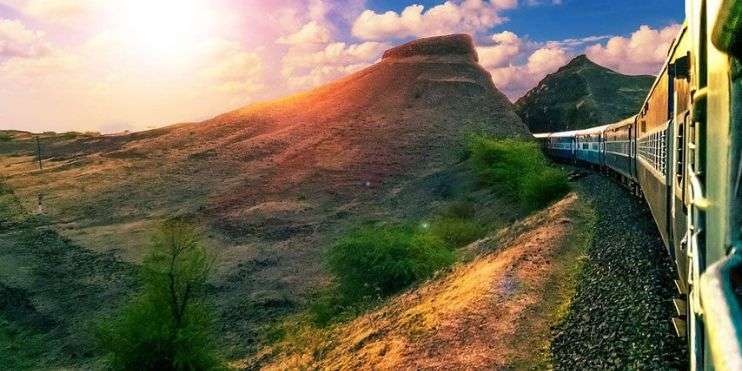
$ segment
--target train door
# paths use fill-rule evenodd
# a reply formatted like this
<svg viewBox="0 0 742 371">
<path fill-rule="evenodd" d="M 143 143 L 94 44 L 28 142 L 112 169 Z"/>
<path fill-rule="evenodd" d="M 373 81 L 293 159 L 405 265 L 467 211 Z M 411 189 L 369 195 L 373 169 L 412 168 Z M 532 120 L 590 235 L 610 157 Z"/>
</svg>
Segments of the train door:
<svg viewBox="0 0 742 371">
<path fill-rule="evenodd" d="M 690 54 L 687 48 L 685 34 L 681 34 L 680 48 L 675 53 L 680 56 L 671 63 L 670 68 L 674 89 L 672 118 L 673 122 L 672 151 L 670 155 L 672 165 L 668 168 L 671 174 L 669 182 L 671 189 L 670 203 L 673 233 L 672 231 L 675 256 L 675 260 L 681 282 L 685 282 L 687 277 L 687 190 L 686 168 L 687 164 L 686 153 L 688 152 L 686 139 L 687 135 L 688 121 L 690 117 Z"/>
</svg>

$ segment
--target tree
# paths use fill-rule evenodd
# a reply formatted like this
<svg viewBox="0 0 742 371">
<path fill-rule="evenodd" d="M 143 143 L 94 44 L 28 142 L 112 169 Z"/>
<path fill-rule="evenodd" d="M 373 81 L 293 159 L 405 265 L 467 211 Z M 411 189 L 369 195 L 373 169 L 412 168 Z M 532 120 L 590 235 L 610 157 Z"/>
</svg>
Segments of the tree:
<svg viewBox="0 0 742 371">
<path fill-rule="evenodd" d="M 213 262 L 199 243 L 200 236 L 192 225 L 182 220 L 172 220 L 163 224 L 153 238 L 151 249 L 140 268 L 141 289 L 115 316 L 101 324 L 99 334 L 100 343 L 108 355 L 112 367 L 116 369 L 159 370 L 206 370 L 220 368 L 220 362 L 211 331 L 212 315 L 206 303 L 206 284 Z"/>
</svg>

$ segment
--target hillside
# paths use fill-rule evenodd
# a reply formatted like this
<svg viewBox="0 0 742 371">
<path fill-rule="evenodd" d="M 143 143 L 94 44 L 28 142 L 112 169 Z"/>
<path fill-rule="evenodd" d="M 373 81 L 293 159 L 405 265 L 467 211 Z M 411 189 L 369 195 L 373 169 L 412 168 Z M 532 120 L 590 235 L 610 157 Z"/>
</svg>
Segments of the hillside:
<svg viewBox="0 0 742 371">
<path fill-rule="evenodd" d="M 639 110 L 654 80 L 653 76 L 630 76 L 621 74 L 596 64 L 589 60 L 584 54 L 577 57 L 554 73 L 547 76 L 533 89 L 515 103 L 517 113 L 534 133 L 581 129 L 614 122 L 636 114 Z"/>
<path fill-rule="evenodd" d="M 392 300 L 384 306 L 352 321 L 327 330 L 304 333 L 297 338 L 292 337 L 264 349 L 253 358 L 237 363 L 240 368 L 274 370 L 297 369 L 416 369 L 437 370 L 460 369 L 549 369 L 550 328 L 559 323 L 574 292 L 576 264 L 581 261 L 590 242 L 593 211 L 574 193 L 552 206 L 466 247 L 478 253 L 477 258 L 458 267 L 450 274 L 424 284 Z"/>
<path fill-rule="evenodd" d="M 474 132 L 502 136 L 528 136 L 528 131 L 509 102 L 494 86 L 489 75 L 478 63 L 471 39 L 463 34 L 418 40 L 386 52 L 381 62 L 310 92 L 242 108 L 199 123 L 187 123 L 139 133 L 108 136 L 69 133 L 40 135 L 42 170 L 35 161 L 36 141 L 30 133 L 6 132 L 0 141 L 0 165 L 7 204 L 6 216 L 34 219 L 29 236 L 41 225 L 58 247 L 52 254 L 62 254 L 54 268 L 43 256 L 29 258 L 9 233 L 17 225 L 0 223 L 0 245 L 6 245 L 4 260 L 23 262 L 25 268 L 45 273 L 31 283 L 23 278 L 25 273 L 10 269 L 0 274 L 1 286 L 19 293 L 18 303 L 57 324 L 64 349 L 85 349 L 73 336 L 70 310 L 93 314 L 115 304 L 127 289 L 127 279 L 110 279 L 130 271 L 130 264 L 139 262 L 153 228 L 163 220 L 175 216 L 187 217 L 204 227 L 208 247 L 217 256 L 217 272 L 211 283 L 217 301 L 221 339 L 230 354 L 243 354 L 256 345 L 259 327 L 301 305 L 309 292 L 327 281 L 320 259 L 324 247 L 349 226 L 385 219 L 420 218 L 449 201 L 469 179 L 456 167 L 465 138 Z M 60 276 L 74 277 L 74 284 L 57 287 L 54 297 L 73 302 L 50 303 L 48 281 Z M 518 213 L 506 207 L 492 208 L 486 211 L 507 222 Z M 40 196 L 45 214 L 40 220 L 26 215 L 36 210 Z M 481 195 L 480 205 L 498 204 L 490 195 Z M 101 295 L 109 300 L 93 300 L 91 295 Z"/>
</svg>

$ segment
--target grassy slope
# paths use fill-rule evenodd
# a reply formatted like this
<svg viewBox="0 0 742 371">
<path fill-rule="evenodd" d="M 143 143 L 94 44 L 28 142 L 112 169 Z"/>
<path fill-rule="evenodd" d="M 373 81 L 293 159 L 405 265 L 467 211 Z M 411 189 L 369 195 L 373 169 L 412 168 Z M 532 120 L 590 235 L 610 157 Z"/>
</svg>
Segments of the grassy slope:
<svg viewBox="0 0 742 371">
<path fill-rule="evenodd" d="M 560 321 L 575 290 L 575 281 L 587 246 L 590 242 L 594 215 L 591 207 L 572 195 L 556 205 L 494 235 L 474 243 L 467 248 L 474 260 L 456 268 L 451 273 L 415 288 L 351 322 L 324 329 L 313 328 L 299 318 L 285 325 L 276 344 L 261 351 L 255 358 L 247 359 L 237 365 L 243 367 L 261 366 L 270 369 L 301 368 L 387 368 L 410 367 L 439 368 L 453 367 L 464 368 L 545 367 L 549 365 L 550 327 Z"/>
<path fill-rule="evenodd" d="M 9 224 L 0 237 L 3 261 L 13 263 L 6 267 L 0 267 L 0 283 L 6 283 L 8 278 L 26 272 L 30 276 L 41 272 L 48 280 L 55 274 L 76 280 L 90 273 L 69 272 L 75 267 L 69 264 L 53 267 L 50 260 L 38 259 L 25 263 L 30 256 L 25 249 L 37 252 L 36 242 L 26 245 L 37 237 L 26 238 L 20 244 L 15 235 L 22 232 L 36 237 L 38 227 L 44 227 L 44 238 L 50 238 L 59 249 L 54 250 L 57 255 L 68 248 L 70 258 L 78 254 L 109 257 L 136 257 L 148 241 L 149 231 L 158 221 L 157 215 L 146 217 L 135 211 L 122 223 L 106 224 L 106 218 L 85 218 L 59 224 L 58 218 L 80 212 L 70 198 L 70 214 L 59 214 L 55 207 L 65 200 L 65 191 L 80 198 L 95 197 L 101 185 L 93 183 L 82 184 L 79 178 L 93 177 L 102 172 L 108 177 L 112 174 L 134 187 L 143 175 L 129 168 L 135 166 L 148 171 L 146 159 L 140 159 L 122 167 L 111 167 L 108 158 L 65 170 L 65 175 L 75 181 L 61 182 L 53 175 L 54 189 L 62 192 L 44 197 L 48 215 L 40 218 L 25 212 L 35 207 L 32 196 L 39 187 L 23 184 L 40 179 L 47 183 L 49 179 L 30 172 L 21 177 L 15 177 L 15 184 L 21 184 L 26 195 L 25 199 L 15 193 L 4 196 L 7 214 L 19 220 L 34 220 L 32 224 Z M 313 282 L 304 278 L 324 268 L 313 258 L 307 258 L 288 241 L 269 240 L 259 245 L 250 240 L 225 243 L 213 237 L 209 231 L 206 242 L 213 251 L 219 250 L 220 258 L 236 268 L 214 278 L 213 292 L 220 315 L 220 339 L 228 356 L 249 355 L 264 337 L 265 328 L 276 319 L 293 312 L 301 306 L 293 289 Z M 313 217 L 328 218 L 332 226 L 324 226 L 318 231 L 325 240 L 331 240 L 349 226 L 367 222 L 425 220 L 448 205 L 464 198 L 479 207 L 474 218 L 490 226 L 501 226 L 517 218 L 523 212 L 506 200 L 486 191 L 472 191 L 479 188 L 474 174 L 462 163 L 449 169 L 431 172 L 421 177 L 404 182 L 374 205 L 367 205 L 362 217 L 348 211 L 322 211 Z M 248 219 L 274 223 L 277 215 L 293 214 L 297 207 L 305 210 L 318 202 L 296 195 L 297 199 L 266 203 L 253 208 Z M 44 300 L 44 291 L 33 292 L 38 298 L 61 306 L 55 316 L 75 322 L 86 316 L 95 316 L 97 307 L 76 315 L 77 309 L 66 305 L 67 297 L 51 295 Z M 88 341 L 89 331 L 83 328 L 72 328 L 69 333 L 52 332 L 45 354 L 59 350 L 57 338 L 74 337 Z M 29 167 L 32 157 L 27 153 L 20 156 L 5 156 L 6 168 Z M 300 270 L 292 270 L 287 280 L 285 268 L 280 266 L 287 258 L 305 262 Z M 50 365 L 78 364 L 84 361 L 50 357 Z M 177 181 L 169 191 L 180 192 L 177 187 L 199 188 L 189 185 L 186 172 L 182 176 L 182 184 Z M 103 202 L 102 208 L 112 210 L 107 217 L 114 222 L 120 209 Z M 20 265 L 29 264 L 35 267 L 32 273 L 16 269 Z M 103 264 L 95 275 L 102 275 L 115 264 Z M 55 172 L 53 161 L 45 160 L 45 172 Z M 157 197 L 157 193 L 143 196 L 129 195 L 139 201 Z M 78 244 L 82 237 L 94 251 L 81 248 Z M 77 341 L 71 346 L 90 349 L 83 341 Z M 48 147 L 59 138 L 46 138 Z M 159 185 L 144 182 L 145 190 Z M 131 281 L 132 277 L 120 277 L 116 281 Z M 117 158 L 121 165 L 133 160 Z M 185 203 L 195 199 L 182 194 Z M 11 278 L 11 282 L 24 282 L 22 278 Z M 92 194 L 79 190 L 81 186 L 87 188 Z M 408 207 L 423 203 L 424 207 Z M 274 274 L 277 268 L 285 273 Z M 126 236 L 124 241 L 114 235 Z M 323 244 L 314 242 L 315 249 Z M 104 284 L 98 290 L 107 290 Z M 83 272 L 89 267 L 84 263 Z M 67 236 L 76 237 L 68 241 Z M 315 250 L 308 253 L 318 255 Z"/>
<path fill-rule="evenodd" d="M 23 208 L 15 195 L 4 183 L 0 183 L 0 264 L 0 359 L 0 364 L 12 365 L 11 369 L 31 369 L 66 366 L 84 367 L 95 360 L 91 331 L 93 322 L 98 315 L 112 309 L 132 286 L 132 269 L 130 265 L 116 261 L 110 254 L 96 254 L 73 244 L 49 227 L 49 220 L 45 217 L 29 213 Z"/>
<path fill-rule="evenodd" d="M 469 175 L 455 169 L 463 139 L 472 132 L 504 136 L 528 136 L 527 128 L 513 111 L 511 103 L 495 88 L 485 70 L 468 60 L 435 57 L 422 63 L 384 61 L 326 86 L 287 98 L 246 107 L 200 123 L 184 124 L 146 132 L 112 136 L 40 134 L 44 171 L 39 171 L 35 162 L 36 141 L 31 133 L 9 132 L 0 142 L 0 170 L 25 210 L 35 210 L 38 195 L 42 193 L 50 236 L 89 252 L 91 256 L 112 256 L 127 263 L 138 263 L 153 227 L 166 217 L 181 216 L 192 218 L 206 230 L 206 246 L 218 255 L 213 287 L 219 314 L 220 333 L 232 356 L 251 353 L 264 324 L 303 305 L 309 292 L 325 283 L 327 278 L 321 263 L 321 250 L 351 226 L 370 222 L 420 220 L 434 213 L 459 192 Z M 476 197 L 475 201 L 491 208 L 482 212 L 500 223 L 509 222 L 520 213 L 492 196 Z M 26 250 L 7 241 L 6 260 L 26 258 Z"/>
</svg>

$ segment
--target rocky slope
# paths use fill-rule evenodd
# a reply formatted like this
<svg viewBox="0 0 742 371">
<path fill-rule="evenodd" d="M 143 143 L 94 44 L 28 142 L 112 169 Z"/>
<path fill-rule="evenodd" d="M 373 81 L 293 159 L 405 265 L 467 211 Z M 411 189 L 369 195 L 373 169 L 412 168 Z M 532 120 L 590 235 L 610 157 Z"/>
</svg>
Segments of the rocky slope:
<svg viewBox="0 0 742 371">
<path fill-rule="evenodd" d="M 322 249 L 348 226 L 371 220 L 418 217 L 427 213 L 452 192 L 460 178 L 451 169 L 459 160 L 458 151 L 467 135 L 482 132 L 500 136 L 527 136 L 529 131 L 477 61 L 471 38 L 462 34 L 415 41 L 386 52 L 381 62 L 310 92 L 239 109 L 204 122 L 183 124 L 145 132 L 113 136 L 44 134 L 41 138 L 43 170 L 35 163 L 36 141 L 29 133 L 9 132 L 0 143 L 0 167 L 5 181 L 26 210 L 35 210 L 41 194 L 48 224 L 68 242 L 91 252 L 134 263 L 140 260 L 152 229 L 165 218 L 184 215 L 205 228 L 206 243 L 217 257 L 217 273 L 212 282 L 220 313 L 221 339 L 238 353 L 248 351 L 256 338 L 256 327 L 302 303 L 308 291 L 322 284 L 326 278 L 320 260 Z M 47 300 L 31 286 L 23 288 L 32 303 Z M 55 267 L 59 274 L 87 268 L 72 265 Z"/>
<path fill-rule="evenodd" d="M 594 63 L 581 54 L 556 72 L 547 76 L 533 89 L 515 103 L 517 113 L 534 133 L 581 129 L 614 122 L 636 114 L 639 110 L 654 80 L 653 76 L 630 76 L 621 74 Z"/>
</svg>

